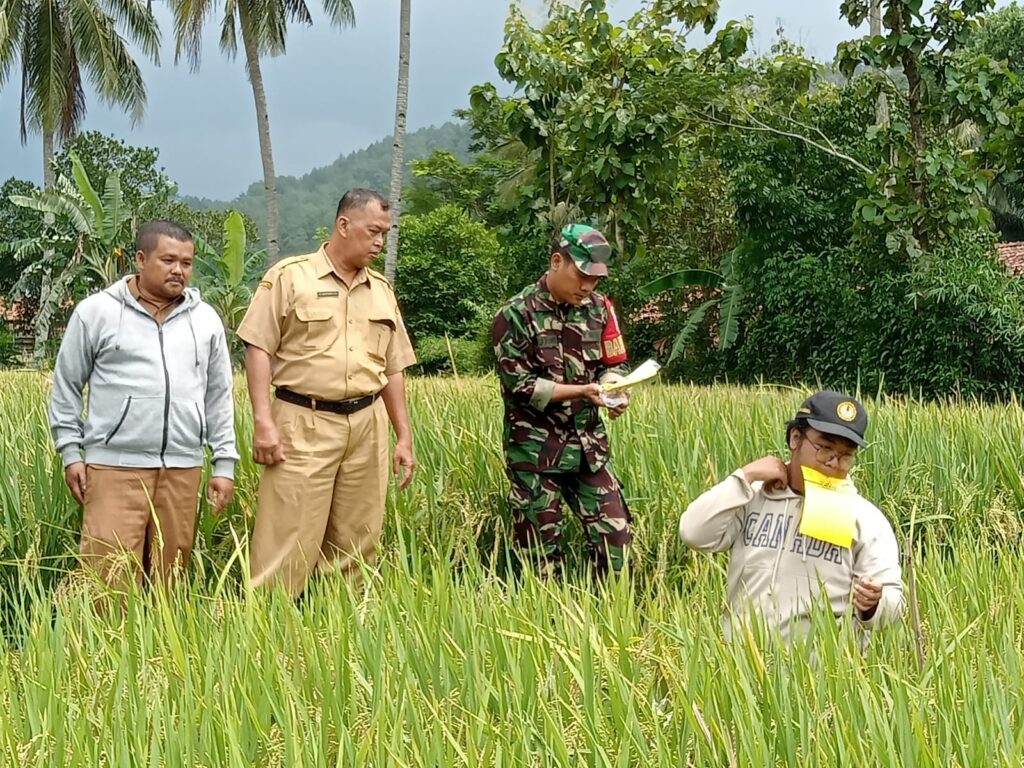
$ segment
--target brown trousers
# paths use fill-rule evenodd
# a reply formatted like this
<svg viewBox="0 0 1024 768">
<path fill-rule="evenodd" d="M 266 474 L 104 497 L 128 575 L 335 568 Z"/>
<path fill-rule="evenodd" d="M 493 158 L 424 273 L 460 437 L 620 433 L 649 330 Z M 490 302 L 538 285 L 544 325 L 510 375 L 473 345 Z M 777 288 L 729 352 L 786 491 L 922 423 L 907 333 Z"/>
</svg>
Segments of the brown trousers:
<svg viewBox="0 0 1024 768">
<path fill-rule="evenodd" d="M 202 467 L 172 469 L 166 468 L 131 468 L 88 465 L 80 554 L 85 566 L 95 571 L 110 585 L 124 587 L 132 580 L 141 585 L 144 575 L 166 583 L 187 565 L 193 546 L 199 489 Z"/>
<path fill-rule="evenodd" d="M 271 411 L 282 436 L 286 461 L 263 469 L 259 489 L 258 506 L 251 547 L 251 577 L 253 586 L 280 584 L 293 596 L 301 593 L 312 571 L 339 571 L 355 583 L 362 580 L 357 558 L 373 563 L 382 527 L 388 479 L 389 442 L 386 410 L 382 400 L 351 415 L 334 414 L 274 400 Z"/>
</svg>

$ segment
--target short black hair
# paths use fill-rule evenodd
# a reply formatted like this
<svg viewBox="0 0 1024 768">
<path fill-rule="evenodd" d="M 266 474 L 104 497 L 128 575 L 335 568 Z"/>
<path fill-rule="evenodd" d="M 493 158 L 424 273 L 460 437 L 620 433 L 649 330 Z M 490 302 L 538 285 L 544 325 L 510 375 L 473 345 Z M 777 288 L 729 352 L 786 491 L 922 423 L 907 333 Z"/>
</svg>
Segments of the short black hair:
<svg viewBox="0 0 1024 768">
<path fill-rule="evenodd" d="M 376 201 L 380 206 L 383 211 L 387 211 L 391 208 L 388 199 L 376 191 L 365 188 L 357 188 L 350 188 L 344 193 L 339 201 L 336 213 L 336 219 L 349 210 L 365 208 L 370 203 Z"/>
<path fill-rule="evenodd" d="M 155 248 L 160 237 L 165 236 L 180 242 L 193 242 L 193 237 L 190 231 L 176 222 L 169 220 L 159 219 L 146 222 L 138 229 L 135 240 L 135 249 L 148 254 Z"/>
</svg>

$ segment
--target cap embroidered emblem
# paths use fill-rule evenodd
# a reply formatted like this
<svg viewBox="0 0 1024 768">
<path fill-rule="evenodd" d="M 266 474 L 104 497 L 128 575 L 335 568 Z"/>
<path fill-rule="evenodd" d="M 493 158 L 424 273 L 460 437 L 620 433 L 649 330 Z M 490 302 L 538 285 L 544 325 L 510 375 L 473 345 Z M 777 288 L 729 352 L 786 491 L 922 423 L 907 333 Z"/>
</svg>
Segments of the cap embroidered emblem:
<svg viewBox="0 0 1024 768">
<path fill-rule="evenodd" d="M 853 422 L 857 417 L 857 409 L 855 404 L 850 401 L 844 401 L 839 404 L 836 409 L 837 416 L 842 420 L 848 422 Z"/>
</svg>

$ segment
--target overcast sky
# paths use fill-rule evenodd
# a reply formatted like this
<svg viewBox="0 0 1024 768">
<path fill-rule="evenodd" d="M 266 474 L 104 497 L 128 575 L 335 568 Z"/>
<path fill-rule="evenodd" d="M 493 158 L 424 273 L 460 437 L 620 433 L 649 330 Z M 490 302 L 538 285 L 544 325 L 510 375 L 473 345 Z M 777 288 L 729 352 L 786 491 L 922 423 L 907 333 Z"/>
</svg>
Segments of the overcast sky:
<svg viewBox="0 0 1024 768">
<path fill-rule="evenodd" d="M 324 22 L 318 0 L 306 0 L 316 16 L 314 26 L 290 29 L 287 55 L 263 61 L 276 168 L 280 175 L 300 175 L 390 134 L 394 119 L 394 94 L 397 71 L 398 0 L 354 0 L 357 28 L 338 31 Z M 241 59 L 229 60 L 218 50 L 216 25 L 209 25 L 200 72 L 192 74 L 186 65 L 173 66 L 170 16 L 163 2 L 153 4 L 164 33 L 160 67 L 142 63 L 149 101 L 143 121 L 133 127 L 128 117 L 105 107 L 90 94 L 84 129 L 112 133 L 132 144 L 159 147 L 161 162 L 182 193 L 229 200 L 262 176 L 252 96 Z M 469 88 L 481 82 L 498 80 L 492 61 L 501 44 L 509 0 L 412 0 L 409 130 L 450 120 L 453 110 L 467 105 Z M 756 23 L 755 49 L 767 48 L 780 25 L 815 58 L 831 60 L 838 42 L 854 35 L 839 15 L 840 0 L 722 0 L 721 21 L 751 15 Z M 41 181 L 41 150 L 38 136 L 21 146 L 18 130 L 18 79 L 15 75 L 0 94 L 0 181 L 11 176 Z M 639 6 L 639 0 L 610 0 L 612 15 L 627 16 Z M 524 0 L 528 6 L 543 8 L 542 0 Z"/>
</svg>

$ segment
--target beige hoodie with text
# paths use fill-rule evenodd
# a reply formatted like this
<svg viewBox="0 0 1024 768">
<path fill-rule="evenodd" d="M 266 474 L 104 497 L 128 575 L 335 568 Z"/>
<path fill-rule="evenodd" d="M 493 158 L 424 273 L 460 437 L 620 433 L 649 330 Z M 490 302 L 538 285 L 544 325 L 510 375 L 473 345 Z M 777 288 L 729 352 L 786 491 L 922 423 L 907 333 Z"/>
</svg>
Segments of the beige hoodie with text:
<svg viewBox="0 0 1024 768">
<path fill-rule="evenodd" d="M 681 539 L 690 547 L 705 552 L 730 551 L 727 581 L 727 596 L 729 607 L 723 620 L 726 637 L 730 636 L 733 622 L 760 615 L 787 640 L 795 633 L 805 634 L 810 624 L 810 610 L 822 600 L 822 588 L 838 622 L 849 612 L 854 613 L 862 647 L 866 642 L 864 631 L 880 627 L 899 619 L 904 609 L 898 546 L 891 526 L 881 510 L 859 495 L 855 510 L 856 527 L 852 547 L 845 548 L 798 533 L 804 498 L 791 489 L 764 491 L 761 482 L 748 483 L 741 468 L 694 500 L 681 516 L 679 527 Z M 861 576 L 871 576 L 883 584 L 882 597 L 873 615 L 865 621 L 852 606 L 852 587 Z"/>
</svg>

